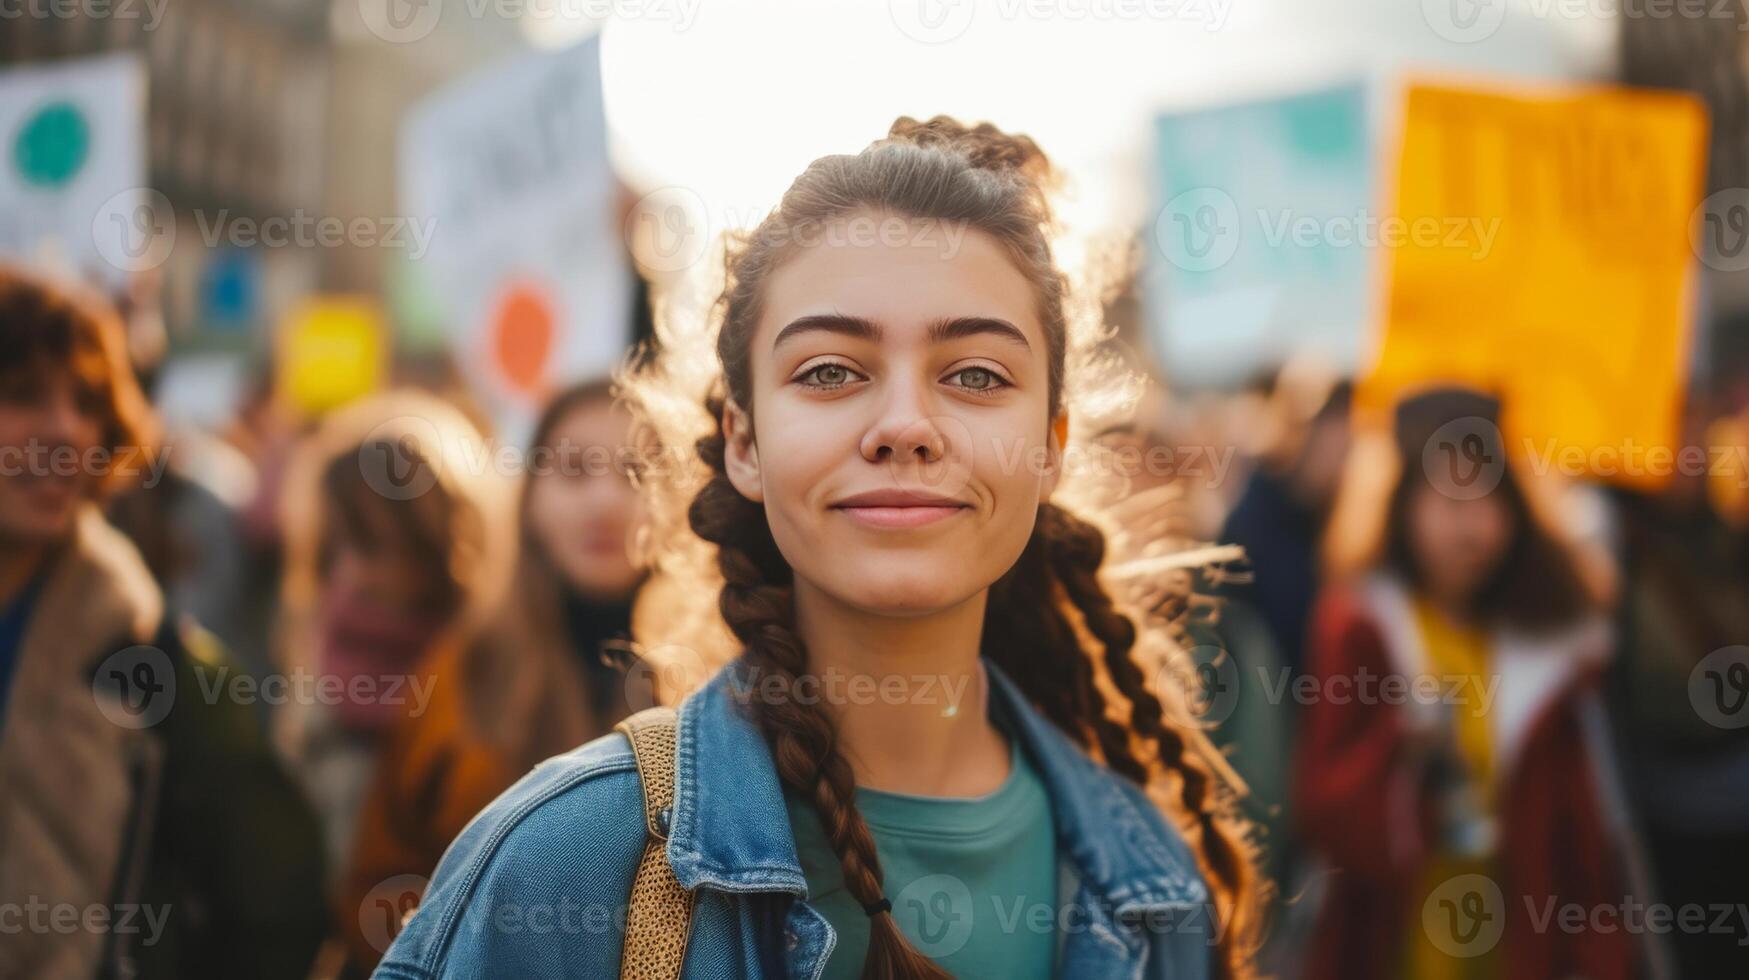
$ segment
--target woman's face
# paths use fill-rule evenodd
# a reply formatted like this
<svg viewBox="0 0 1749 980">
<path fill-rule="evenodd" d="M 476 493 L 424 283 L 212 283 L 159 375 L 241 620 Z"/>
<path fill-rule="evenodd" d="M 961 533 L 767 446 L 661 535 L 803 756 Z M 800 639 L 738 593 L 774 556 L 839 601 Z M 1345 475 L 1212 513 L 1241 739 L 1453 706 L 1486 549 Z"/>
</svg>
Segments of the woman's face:
<svg viewBox="0 0 1749 980">
<path fill-rule="evenodd" d="M 627 598 L 641 576 L 629 554 L 629 538 L 640 512 L 640 497 L 624 468 L 629 419 L 607 401 L 593 401 L 574 408 L 554 427 L 547 452 L 530 462 L 537 464 L 527 493 L 525 523 L 529 538 L 543 548 L 553 565 L 575 590 L 590 598 L 608 600 Z"/>
<path fill-rule="evenodd" d="M 361 518 L 371 528 L 368 540 L 359 540 L 337 525 L 329 528 L 325 572 L 326 602 L 341 601 L 354 608 L 374 608 L 388 614 L 410 616 L 446 616 L 453 612 L 457 598 L 454 586 L 442 567 L 434 563 L 405 526 L 406 514 L 397 515 L 393 509 L 408 502 L 388 502 L 373 496 L 367 489 L 355 505 L 361 510 Z"/>
<path fill-rule="evenodd" d="M 90 468 L 88 453 L 100 444 L 103 427 L 98 415 L 97 395 L 65 369 L 39 366 L 32 370 L 18 370 L 0 381 L 0 451 L 17 461 L 0 479 L 0 541 L 42 543 L 57 540 L 70 532 L 78 505 L 95 494 L 99 475 Z"/>
<path fill-rule="evenodd" d="M 1425 483 L 1410 493 L 1407 516 L 1410 552 L 1425 585 L 1435 598 L 1454 606 L 1467 606 L 1498 568 L 1506 554 L 1515 530 L 1512 514 L 1498 492 L 1466 500 L 1455 498 Z"/>
<path fill-rule="evenodd" d="M 978 595 L 1016 562 L 1032 532 L 1039 506 L 1056 485 L 1062 435 L 1048 415 L 1048 347 L 1035 310 L 1035 292 L 994 238 L 983 232 L 862 212 L 840 218 L 787 258 L 766 281 L 762 313 L 752 338 L 752 425 L 733 402 L 725 410 L 728 476 L 743 495 L 763 504 L 775 541 L 801 581 L 852 607 L 883 614 L 916 615 L 950 607 Z"/>
</svg>

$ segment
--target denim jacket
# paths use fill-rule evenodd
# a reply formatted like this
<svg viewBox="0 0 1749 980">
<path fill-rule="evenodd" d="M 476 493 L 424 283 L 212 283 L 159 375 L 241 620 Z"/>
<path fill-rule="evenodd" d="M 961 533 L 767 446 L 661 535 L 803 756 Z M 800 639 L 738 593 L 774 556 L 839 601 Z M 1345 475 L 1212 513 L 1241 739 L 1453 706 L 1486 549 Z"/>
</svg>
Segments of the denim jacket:
<svg viewBox="0 0 1749 980">
<path fill-rule="evenodd" d="M 627 897 L 645 839 L 641 787 L 629 743 L 615 732 L 541 764 L 476 817 L 447 850 L 421 902 L 374 975 L 393 980 L 506 977 L 618 977 Z M 738 659 L 683 702 L 679 710 L 676 787 L 666 852 L 679 882 L 696 896 L 683 977 L 817 979 L 836 941 L 833 928 L 809 903 L 774 761 L 759 728 L 738 703 L 753 689 Z M 1163 978 L 1203 980 L 1210 976 L 1217 936 L 1207 891 L 1188 846 L 1135 784 L 1093 761 L 1029 704 L 1012 681 L 986 660 L 992 698 L 1000 698 L 1053 801 L 1060 877 L 1056 976 L 1079 978 Z"/>
</svg>

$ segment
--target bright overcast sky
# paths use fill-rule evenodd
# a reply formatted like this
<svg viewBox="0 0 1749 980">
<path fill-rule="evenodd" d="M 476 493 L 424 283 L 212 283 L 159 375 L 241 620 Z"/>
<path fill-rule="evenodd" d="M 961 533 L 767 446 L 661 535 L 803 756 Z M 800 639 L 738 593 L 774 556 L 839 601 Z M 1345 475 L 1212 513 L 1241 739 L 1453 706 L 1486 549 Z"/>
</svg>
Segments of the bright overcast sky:
<svg viewBox="0 0 1749 980">
<path fill-rule="evenodd" d="M 640 189 L 681 186 L 703 198 L 715 224 L 747 222 L 761 214 L 808 161 L 827 152 L 852 152 L 881 135 L 895 115 L 945 113 L 1028 132 L 1075 180 L 1081 192 L 1064 204 L 1065 217 L 1084 228 L 1110 226 L 1140 206 L 1149 118 L 1157 111 L 1290 91 L 1297 85 L 1414 65 L 1532 77 L 1596 77 L 1609 69 L 1614 25 L 1587 10 L 1611 7 L 1606 1 L 1562 3 L 1543 0 L 906 0 L 618 0 L 604 37 L 604 82 L 615 159 Z M 1475 14 L 1467 40 L 1453 13 Z"/>
</svg>

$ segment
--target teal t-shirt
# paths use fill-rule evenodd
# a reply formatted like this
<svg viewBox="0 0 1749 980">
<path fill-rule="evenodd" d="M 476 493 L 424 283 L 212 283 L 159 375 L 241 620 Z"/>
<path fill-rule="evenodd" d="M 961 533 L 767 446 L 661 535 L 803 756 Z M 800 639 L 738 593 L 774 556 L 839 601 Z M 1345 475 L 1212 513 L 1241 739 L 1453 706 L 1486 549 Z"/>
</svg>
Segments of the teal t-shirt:
<svg viewBox="0 0 1749 980">
<path fill-rule="evenodd" d="M 874 837 L 895 922 L 915 947 L 957 977 L 989 977 L 1016 980 L 1052 977 L 1057 941 L 1058 912 L 1055 826 L 1047 790 L 1017 743 L 1010 737 L 1012 764 L 1006 781 L 989 795 L 968 798 L 919 796 L 858 788 L 857 804 Z M 869 935 L 868 915 L 843 885 L 842 868 L 811 805 L 786 789 L 786 802 L 812 904 L 834 928 L 838 939 L 824 972 L 824 980 L 859 977 Z"/>
</svg>

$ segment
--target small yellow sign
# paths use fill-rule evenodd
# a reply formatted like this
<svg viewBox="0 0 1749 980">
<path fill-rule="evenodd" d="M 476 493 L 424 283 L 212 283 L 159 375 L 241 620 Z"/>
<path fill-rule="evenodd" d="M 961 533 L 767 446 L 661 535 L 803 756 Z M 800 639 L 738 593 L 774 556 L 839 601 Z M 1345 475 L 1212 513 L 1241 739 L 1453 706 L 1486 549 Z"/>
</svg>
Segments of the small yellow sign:
<svg viewBox="0 0 1749 980">
<path fill-rule="evenodd" d="M 374 301 L 364 296 L 316 296 L 293 309 L 283 323 L 278 346 L 278 388 L 284 398 L 300 412 L 321 414 L 379 388 L 386 370 L 386 330 L 381 312 Z"/>
<path fill-rule="evenodd" d="M 1668 474 L 1619 463 L 1650 446 L 1672 447 L 1677 439 L 1688 355 L 1688 323 L 1695 258 L 1689 239 L 1690 222 L 1703 196 L 1707 120 L 1700 102 L 1683 94 L 1604 87 L 1535 92 L 1474 90 L 1416 83 L 1407 92 L 1392 214 L 1402 226 L 1423 232 L 1386 241 L 1383 332 L 1374 369 L 1361 385 L 1361 406 L 1383 412 L 1407 389 L 1445 382 L 1465 384 L 1503 396 L 1510 445 L 1548 459 L 1582 460 L 1585 472 L 1655 489 Z"/>
</svg>

